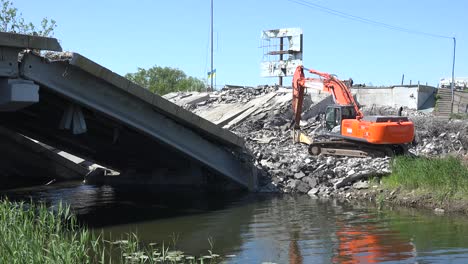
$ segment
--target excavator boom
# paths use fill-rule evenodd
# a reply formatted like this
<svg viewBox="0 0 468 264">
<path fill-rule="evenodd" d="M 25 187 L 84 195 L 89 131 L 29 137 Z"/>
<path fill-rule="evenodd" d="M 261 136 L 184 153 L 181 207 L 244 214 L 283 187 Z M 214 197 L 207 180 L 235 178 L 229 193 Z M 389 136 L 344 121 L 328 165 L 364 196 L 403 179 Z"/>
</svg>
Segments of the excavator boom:
<svg viewBox="0 0 468 264">
<path fill-rule="evenodd" d="M 363 115 L 358 106 L 349 88 L 341 81 L 334 76 L 328 73 L 324 73 L 316 70 L 304 68 L 303 66 L 298 66 L 293 77 L 293 108 L 295 124 L 296 128 L 299 123 L 302 110 L 303 97 L 305 88 L 317 89 L 331 94 L 335 103 L 335 104 L 345 106 L 352 105 L 356 113 L 356 119 L 361 119 Z M 324 79 L 310 78 L 306 78 L 304 75 L 304 70 L 321 77 Z"/>
</svg>

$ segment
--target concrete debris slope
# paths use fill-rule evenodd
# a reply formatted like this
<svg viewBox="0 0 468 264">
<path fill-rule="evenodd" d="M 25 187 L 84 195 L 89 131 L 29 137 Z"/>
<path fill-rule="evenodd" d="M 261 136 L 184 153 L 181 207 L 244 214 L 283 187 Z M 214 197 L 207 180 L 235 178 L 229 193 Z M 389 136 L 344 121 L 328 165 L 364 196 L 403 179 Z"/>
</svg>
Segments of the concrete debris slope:
<svg viewBox="0 0 468 264">
<path fill-rule="evenodd" d="M 416 132 L 415 137 L 416 145 L 411 148 L 410 152 L 416 155 L 429 156 L 436 156 L 445 155 L 450 153 L 462 156 L 467 155 L 468 143 L 468 120 L 450 120 L 450 121 L 437 118 L 430 113 L 424 113 L 409 109 L 404 109 L 402 114 L 410 117 L 415 124 Z M 398 109 L 387 107 L 373 107 L 371 108 L 364 108 L 363 111 L 366 115 L 397 115 Z"/>
<path fill-rule="evenodd" d="M 219 91 L 211 93 L 174 93 L 163 96 L 168 99 L 219 125 L 229 129 L 245 139 L 247 147 L 253 156 L 254 162 L 260 170 L 259 181 L 259 192 L 306 193 L 312 196 L 333 196 L 340 195 L 349 190 L 369 188 L 368 178 L 372 176 L 391 174 L 390 158 L 359 158 L 328 156 L 312 156 L 308 154 L 307 146 L 299 144 L 293 144 L 291 134 L 292 107 L 291 102 L 292 97 L 291 89 L 268 87 L 257 87 Z M 433 156 L 438 156 L 450 153 L 467 156 L 468 152 L 468 121 L 445 121 L 435 119 L 431 114 L 423 113 L 409 109 L 403 109 L 402 114 L 408 116 L 415 122 L 416 130 L 416 144 L 409 149 L 414 155 Z M 310 90 L 305 96 L 301 126 L 303 131 L 310 134 L 320 128 L 319 114 L 323 112 L 327 104 L 332 104 L 331 98 L 326 94 L 322 94 Z M 399 110 L 389 107 L 379 107 L 373 106 L 362 110 L 367 115 L 396 115 Z"/>
<path fill-rule="evenodd" d="M 432 116 L 426 117 L 417 117 L 413 118 L 416 128 L 416 139 L 417 145 L 411 150 L 415 155 L 434 156 L 438 156 L 448 154 L 455 154 L 460 156 L 464 156 L 468 155 L 468 120 L 449 120 L 451 121 L 437 119 Z"/>
</svg>

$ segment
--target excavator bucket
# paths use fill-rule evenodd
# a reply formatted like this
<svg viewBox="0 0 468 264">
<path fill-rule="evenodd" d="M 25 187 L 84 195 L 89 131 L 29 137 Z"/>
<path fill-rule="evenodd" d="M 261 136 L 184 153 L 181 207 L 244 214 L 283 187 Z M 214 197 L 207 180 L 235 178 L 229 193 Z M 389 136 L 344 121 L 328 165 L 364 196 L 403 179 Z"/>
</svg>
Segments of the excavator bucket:
<svg viewBox="0 0 468 264">
<path fill-rule="evenodd" d="M 300 143 L 309 145 L 312 144 L 313 140 L 308 136 L 300 130 L 293 129 L 292 132 L 292 136 L 294 144 L 295 143 Z"/>
</svg>

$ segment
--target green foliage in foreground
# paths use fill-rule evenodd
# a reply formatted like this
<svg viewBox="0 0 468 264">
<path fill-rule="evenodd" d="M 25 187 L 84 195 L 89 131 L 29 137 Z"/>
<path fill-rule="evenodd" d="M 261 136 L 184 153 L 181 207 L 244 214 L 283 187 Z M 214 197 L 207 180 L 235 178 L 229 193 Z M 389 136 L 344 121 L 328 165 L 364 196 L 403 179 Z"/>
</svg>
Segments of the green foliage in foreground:
<svg viewBox="0 0 468 264">
<path fill-rule="evenodd" d="M 415 190 L 435 195 L 438 198 L 445 198 L 461 197 L 468 198 L 468 167 L 462 164 L 460 160 L 454 157 L 436 158 L 429 158 L 419 157 L 415 158 L 406 156 L 398 156 L 393 160 L 392 167 L 392 174 L 388 177 L 383 178 L 382 182 L 384 186 L 392 188 L 400 188 L 411 191 Z"/>
<path fill-rule="evenodd" d="M 92 235 L 86 230 L 78 230 L 75 218 L 70 213 L 69 209 L 62 206 L 58 207 L 55 213 L 49 210 L 43 205 L 38 206 L 21 203 L 14 203 L 7 201 L 1 201 L 0 206 L 0 263 L 91 263 L 91 259 L 87 256 L 90 253 L 89 244 L 92 240 Z"/>
<path fill-rule="evenodd" d="M 219 263 L 219 256 L 212 253 L 212 249 L 208 250 L 209 255 L 198 258 L 186 255 L 182 252 L 175 250 L 176 239 L 173 239 L 172 251 L 168 246 L 151 243 L 147 246 L 142 245 L 135 234 L 128 234 L 124 239 L 117 241 L 108 241 L 104 239 L 102 234 L 97 237 L 87 229 L 77 225 L 76 217 L 70 213 L 70 209 L 60 204 L 55 208 L 48 208 L 42 204 L 38 205 L 12 202 L 3 199 L 0 203 L 0 263 L 41 263 L 50 264 L 62 263 L 66 264 L 81 263 Z"/>
<path fill-rule="evenodd" d="M 132 81 L 156 94 L 163 95 L 171 92 L 184 91 L 201 91 L 206 88 L 202 80 L 186 75 L 183 71 L 175 68 L 154 66 L 154 67 L 148 69 L 138 68 L 137 73 L 129 73 L 125 75 L 126 78 Z"/>
</svg>

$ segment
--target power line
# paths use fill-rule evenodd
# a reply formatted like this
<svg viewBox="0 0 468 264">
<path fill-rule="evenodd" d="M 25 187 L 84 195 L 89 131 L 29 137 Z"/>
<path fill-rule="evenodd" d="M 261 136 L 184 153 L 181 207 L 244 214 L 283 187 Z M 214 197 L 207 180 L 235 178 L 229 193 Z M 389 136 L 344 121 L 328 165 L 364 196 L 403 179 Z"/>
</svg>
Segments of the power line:
<svg viewBox="0 0 468 264">
<path fill-rule="evenodd" d="M 340 17 L 364 23 L 382 27 L 389 29 L 408 33 L 413 34 L 423 35 L 438 38 L 449 39 L 453 39 L 453 57 L 452 72 L 451 91 L 452 95 L 451 108 L 452 106 L 451 112 L 453 112 L 454 88 L 454 78 L 455 60 L 456 42 L 456 38 L 442 35 L 419 31 L 401 27 L 395 26 L 388 24 L 349 14 L 323 6 L 303 0 L 288 0 L 288 1 L 314 9 L 317 9 L 324 12 Z"/>
<path fill-rule="evenodd" d="M 414 34 L 424 35 L 439 38 L 452 39 L 454 38 L 442 35 L 434 34 L 426 32 L 409 29 L 388 24 L 376 21 L 346 13 L 336 10 L 320 5 L 303 0 L 286 0 L 288 1 L 314 9 L 340 17 L 372 25 L 377 26 L 383 27 L 388 29 Z"/>
</svg>

